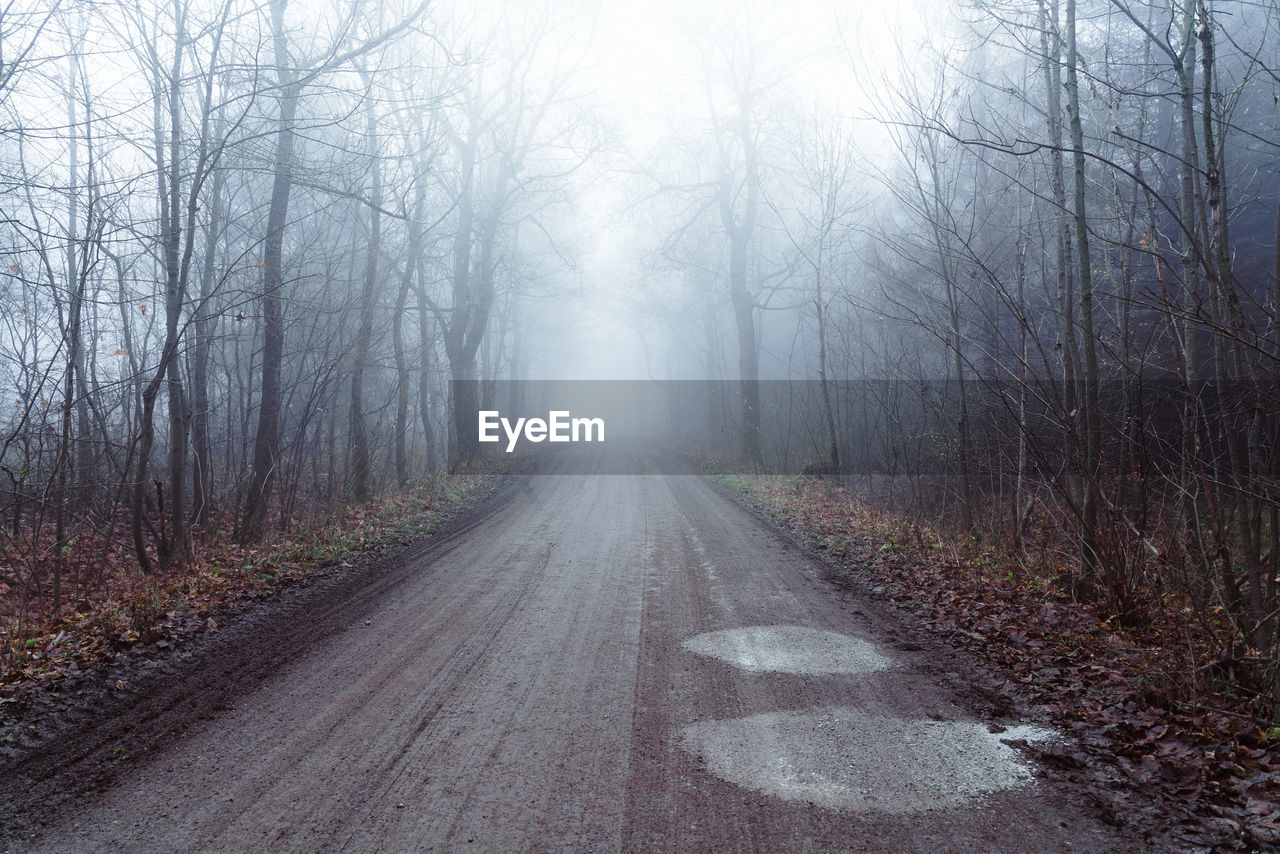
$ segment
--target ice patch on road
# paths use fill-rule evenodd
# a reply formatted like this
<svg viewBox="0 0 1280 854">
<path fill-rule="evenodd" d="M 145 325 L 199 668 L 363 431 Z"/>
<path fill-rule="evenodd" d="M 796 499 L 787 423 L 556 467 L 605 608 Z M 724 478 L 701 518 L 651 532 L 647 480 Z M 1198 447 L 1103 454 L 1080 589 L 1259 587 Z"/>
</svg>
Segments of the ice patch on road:
<svg viewBox="0 0 1280 854">
<path fill-rule="evenodd" d="M 1031 769 L 1015 749 L 1001 742 L 1012 739 L 1039 740 L 1053 736 L 1051 731 L 1025 726 L 990 734 L 985 724 L 971 721 L 908 720 L 870 716 L 850 707 L 829 707 L 809 711 L 769 713 L 731 720 L 698 722 L 681 731 L 680 746 L 704 761 L 710 773 L 734 784 L 789 801 L 807 802 L 833 810 L 909 814 L 958 805 L 975 797 L 1025 784 L 1032 778 Z"/>
<path fill-rule="evenodd" d="M 834 632 L 792 625 L 746 627 L 705 633 L 684 642 L 684 648 L 694 653 L 717 658 L 749 672 L 781 672 L 810 675 L 853 674 L 887 669 L 894 663 L 869 642 Z"/>
</svg>

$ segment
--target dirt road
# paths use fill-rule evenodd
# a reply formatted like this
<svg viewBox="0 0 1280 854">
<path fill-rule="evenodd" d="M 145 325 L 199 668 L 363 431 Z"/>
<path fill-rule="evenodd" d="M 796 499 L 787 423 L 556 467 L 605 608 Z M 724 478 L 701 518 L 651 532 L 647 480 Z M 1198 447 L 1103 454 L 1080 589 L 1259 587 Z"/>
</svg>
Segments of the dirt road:
<svg viewBox="0 0 1280 854">
<path fill-rule="evenodd" d="M 143 757 L 100 779 L 106 790 L 64 797 L 53 814 L 17 821 L 7 851 L 941 851 L 1107 851 L 1133 847 L 1094 819 L 1008 740 L 1053 737 L 1012 720 L 977 720 L 956 687 L 965 680 L 892 614 L 832 586 L 822 567 L 696 476 L 566 475 L 533 477 L 487 520 L 448 544 L 409 553 L 360 589 L 331 589 L 276 634 L 265 632 L 189 664 L 182 692 L 156 709 L 115 710 L 111 733 L 84 741 L 61 765 L 24 765 L 10 782 L 29 790 L 70 788 L 117 746 Z"/>
</svg>

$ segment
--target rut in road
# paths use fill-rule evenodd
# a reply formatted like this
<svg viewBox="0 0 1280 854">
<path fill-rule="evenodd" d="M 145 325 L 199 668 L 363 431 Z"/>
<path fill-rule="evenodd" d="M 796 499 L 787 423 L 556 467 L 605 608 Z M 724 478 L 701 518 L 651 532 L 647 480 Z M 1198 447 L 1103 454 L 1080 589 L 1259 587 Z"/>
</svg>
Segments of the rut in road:
<svg viewBox="0 0 1280 854">
<path fill-rule="evenodd" d="M 61 813 L 37 838 L 10 842 L 9 850 L 538 851 L 1121 850 L 1131 845 L 1098 822 L 1003 740 L 1048 736 L 1032 729 L 995 733 L 965 712 L 952 692 L 937 684 L 921 654 L 894 650 L 879 641 L 893 617 L 832 590 L 817 564 L 695 475 L 540 475 L 448 552 L 406 574 L 345 628 L 312 644 L 260 686 L 200 721 L 116 787 Z"/>
</svg>

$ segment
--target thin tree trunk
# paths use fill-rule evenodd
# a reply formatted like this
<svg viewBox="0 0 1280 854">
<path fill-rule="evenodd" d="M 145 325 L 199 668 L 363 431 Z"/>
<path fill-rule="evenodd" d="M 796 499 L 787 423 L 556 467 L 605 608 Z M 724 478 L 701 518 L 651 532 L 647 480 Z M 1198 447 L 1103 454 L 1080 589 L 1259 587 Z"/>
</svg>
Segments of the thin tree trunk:
<svg viewBox="0 0 1280 854">
<path fill-rule="evenodd" d="M 364 404 L 364 382 L 371 349 L 374 307 L 377 281 L 381 234 L 382 179 L 378 151 L 377 122 L 370 99 L 366 130 L 369 147 L 371 178 L 370 201 L 370 223 L 355 359 L 352 377 L 350 409 L 353 454 L 352 467 L 353 496 L 356 502 L 364 504 L 370 500 L 371 457 Z"/>
<path fill-rule="evenodd" d="M 1265 391 L 1258 383 L 1262 371 L 1255 365 L 1249 347 L 1250 333 L 1235 285 L 1229 239 L 1225 177 L 1225 147 L 1217 138 L 1215 110 L 1215 40 L 1213 19 L 1203 0 L 1199 4 L 1198 36 L 1201 44 L 1203 93 L 1201 101 L 1207 196 L 1209 208 L 1209 254 L 1220 330 L 1216 335 L 1220 396 L 1230 395 L 1231 404 L 1226 408 L 1225 436 L 1231 470 L 1240 544 L 1248 587 L 1250 629 L 1245 632 L 1263 651 L 1272 649 L 1274 620 L 1273 605 L 1265 596 L 1269 585 L 1265 578 L 1262 554 L 1262 505 L 1256 498 L 1264 488 L 1255 481 L 1255 474 L 1264 471 L 1269 453 L 1262 436 L 1265 417 L 1263 398 Z M 1224 351 L 1230 347 L 1230 364 Z"/>
<path fill-rule="evenodd" d="M 729 241 L 729 290 L 737 329 L 740 401 L 742 425 L 742 455 L 745 463 L 762 464 L 761 423 L 759 374 L 759 356 L 755 324 L 755 301 L 749 284 L 748 253 L 756 222 L 760 187 L 753 130 L 751 126 L 752 101 L 744 96 L 740 105 L 734 134 L 743 147 L 744 161 L 744 182 L 743 209 L 740 214 L 735 208 L 734 189 L 731 182 L 727 152 L 721 154 L 721 175 L 718 187 L 718 199 L 721 222 Z"/>
<path fill-rule="evenodd" d="M 823 268 L 822 247 L 819 243 L 815 279 L 815 309 L 817 314 L 819 358 L 818 370 L 829 443 L 829 459 L 832 476 L 838 478 L 841 473 L 838 436 L 828 381 L 827 369 L 826 314 L 823 290 Z"/>
<path fill-rule="evenodd" d="M 462 144 L 459 152 L 460 168 L 464 177 L 457 206 L 458 216 L 452 250 L 452 299 L 450 316 L 444 330 L 445 348 L 450 367 L 451 387 L 450 399 L 452 408 L 448 446 L 450 469 L 471 459 L 476 451 L 476 425 L 470 422 L 479 404 L 478 391 L 475 387 L 474 349 L 467 347 L 466 335 L 471 313 L 475 310 L 472 292 L 473 199 L 476 165 L 477 130 L 473 122 L 470 135 Z"/>
<path fill-rule="evenodd" d="M 67 515 L 71 497 L 71 464 L 72 418 L 75 396 L 76 365 L 79 360 L 80 344 L 81 284 L 76 248 L 79 226 L 78 159 L 77 110 L 73 87 L 68 88 L 67 101 L 69 126 L 72 130 L 69 141 L 68 163 L 70 176 L 66 255 L 66 280 L 68 295 L 67 326 L 65 332 L 67 348 L 66 368 L 62 408 L 59 451 L 56 464 L 57 484 L 54 513 L 55 523 L 55 558 L 53 562 L 53 610 L 56 615 L 61 611 L 62 583 L 68 548 Z M 70 55 L 71 80 L 75 79 L 77 61 L 74 52 Z"/>
<path fill-rule="evenodd" d="M 1073 164 L 1073 214 L 1075 229 L 1081 336 L 1083 345 L 1082 398 L 1084 433 L 1084 478 L 1081 513 L 1082 571 L 1086 586 L 1094 584 L 1102 568 L 1102 558 L 1098 536 L 1098 505 L 1100 500 L 1098 478 L 1100 465 L 1101 437 L 1099 405 L 1099 375 L 1094 328 L 1093 289 L 1086 202 L 1086 164 L 1080 108 L 1077 66 L 1079 61 L 1076 40 L 1076 0 L 1065 0 L 1066 75 L 1065 85 Z"/>
<path fill-rule="evenodd" d="M 1059 8 L 1057 0 L 1052 0 L 1047 5 L 1041 1 L 1040 10 L 1042 50 L 1046 59 L 1044 66 L 1047 125 L 1050 144 L 1050 181 L 1054 211 L 1054 260 L 1060 329 L 1062 369 L 1062 406 L 1065 424 L 1064 442 L 1066 458 L 1072 465 L 1080 460 L 1080 435 L 1075 426 L 1078 422 L 1077 378 L 1079 359 L 1075 325 L 1074 282 L 1071 265 L 1071 226 L 1069 221 L 1066 195 L 1061 95 L 1062 87 L 1062 40 L 1059 28 Z M 1074 512 L 1079 512 L 1083 502 L 1082 478 L 1068 465 L 1066 493 Z"/>
<path fill-rule="evenodd" d="M 165 304 L 166 348 L 175 351 L 165 367 L 169 428 L 170 527 L 173 535 L 169 550 L 161 555 L 164 563 L 183 563 L 193 555 L 186 508 L 186 483 L 188 431 L 185 394 L 180 361 L 176 356 L 180 320 L 185 298 L 185 285 L 181 257 L 183 236 L 182 223 L 182 162 L 181 158 L 183 57 L 186 49 L 185 12 L 184 8 L 177 14 L 178 28 L 174 38 L 175 48 L 169 83 L 169 106 L 168 173 L 167 187 L 162 187 L 161 230 L 166 278 Z"/>
<path fill-rule="evenodd" d="M 209 430 L 208 370 L 214 328 L 218 318 L 212 306 L 217 253 L 223 230 L 222 192 L 225 178 L 222 169 L 217 169 L 212 178 L 209 219 L 206 225 L 198 310 L 192 324 L 194 338 L 190 368 L 191 404 L 191 430 L 193 453 L 191 526 L 196 527 L 204 525 L 214 513 L 213 484 L 213 464 Z M 217 136 L 221 139 L 223 124 L 220 115 Z"/>
<path fill-rule="evenodd" d="M 407 230 L 405 264 L 397 296 L 396 307 L 393 317 L 393 341 L 397 378 L 397 405 L 395 423 L 395 465 L 398 488 L 405 489 L 409 479 L 409 462 L 406 444 L 409 425 L 410 378 L 403 327 L 403 318 L 407 307 L 409 294 L 418 265 L 422 230 L 421 218 L 425 207 L 425 182 L 420 179 L 415 189 L 415 198 Z M 427 323 L 427 317 L 423 315 L 419 318 L 422 324 Z"/>
<path fill-rule="evenodd" d="M 430 381 L 431 359 L 434 348 L 431 332 L 431 317 L 427 297 L 425 272 L 420 257 L 417 262 L 417 280 L 416 293 L 419 323 L 419 336 L 418 395 L 419 416 L 424 430 L 424 454 L 427 472 L 434 473 L 436 469 L 436 442 L 432 416 L 430 396 Z"/>
</svg>

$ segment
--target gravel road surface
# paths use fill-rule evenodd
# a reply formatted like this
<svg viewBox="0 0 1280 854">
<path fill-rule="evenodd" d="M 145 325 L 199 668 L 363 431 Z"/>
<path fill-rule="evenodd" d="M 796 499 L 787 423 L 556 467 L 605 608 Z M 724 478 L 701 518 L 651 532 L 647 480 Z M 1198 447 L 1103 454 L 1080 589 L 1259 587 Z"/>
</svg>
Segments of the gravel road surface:
<svg viewBox="0 0 1280 854">
<path fill-rule="evenodd" d="M 385 561 L 360 583 L 322 585 L 269 625 L 227 635 L 88 728 L 11 767 L 5 795 L 12 812 L 0 851 L 451 851 L 712 852 L 1131 850 L 1135 845 L 1083 809 L 1080 793 L 1031 761 L 1025 744 L 1054 740 L 1054 733 L 1011 719 L 979 718 L 954 663 L 939 665 L 936 642 L 914 638 L 907 619 L 832 584 L 828 569 L 697 476 L 566 473 L 525 477 L 507 501 L 468 530 Z"/>
</svg>

